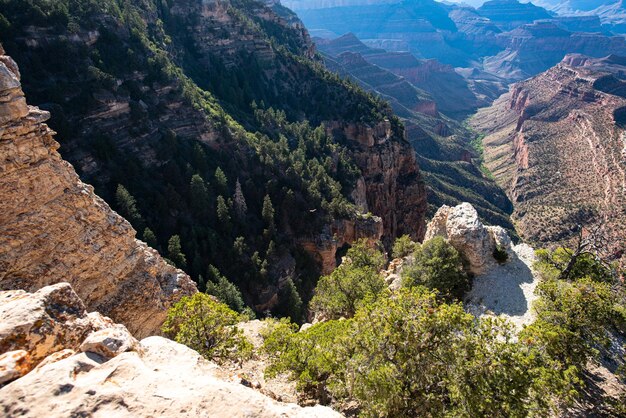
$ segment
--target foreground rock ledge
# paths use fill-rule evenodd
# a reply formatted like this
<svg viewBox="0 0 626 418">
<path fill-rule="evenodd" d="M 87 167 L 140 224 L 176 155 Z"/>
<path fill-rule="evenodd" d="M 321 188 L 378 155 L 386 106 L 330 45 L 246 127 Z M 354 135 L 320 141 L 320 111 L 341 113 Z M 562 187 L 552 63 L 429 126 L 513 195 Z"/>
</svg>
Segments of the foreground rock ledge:
<svg viewBox="0 0 626 418">
<path fill-rule="evenodd" d="M 0 410 L 5 417 L 66 417 L 75 416 L 110 417 L 340 417 L 334 410 L 320 406 L 303 408 L 297 405 L 281 403 L 243 385 L 223 380 L 224 371 L 189 348 L 164 338 L 155 336 L 138 341 L 122 326 L 96 313 L 87 313 L 82 302 L 67 283 L 60 283 L 31 294 L 23 291 L 0 292 L 0 377 L 5 375 L 5 387 L 0 382 Z"/>
</svg>

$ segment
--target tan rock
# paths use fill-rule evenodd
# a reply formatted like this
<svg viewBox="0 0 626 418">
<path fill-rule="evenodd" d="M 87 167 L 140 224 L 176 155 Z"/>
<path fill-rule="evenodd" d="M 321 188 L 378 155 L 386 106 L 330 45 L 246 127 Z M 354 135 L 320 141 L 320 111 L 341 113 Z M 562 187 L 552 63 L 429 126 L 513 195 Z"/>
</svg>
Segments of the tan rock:
<svg viewBox="0 0 626 418">
<path fill-rule="evenodd" d="M 138 346 L 138 342 L 128 331 L 124 326 L 116 325 L 110 328 L 106 328 L 89 334 L 80 347 L 80 350 L 84 352 L 90 352 L 98 354 L 106 358 L 112 358 L 126 351 L 136 350 Z"/>
<path fill-rule="evenodd" d="M 33 291 L 62 280 L 70 283 L 89 309 L 100 312 L 126 325 L 131 332 L 140 337 L 158 333 L 168 307 L 182 296 L 194 293 L 197 289 L 187 275 L 166 263 L 157 252 L 135 238 L 135 232 L 130 225 L 93 192 L 93 188 L 81 182 L 71 165 L 64 161 L 56 150 L 60 146 L 53 138 L 54 133 L 44 124 L 50 114 L 27 106 L 21 90 L 16 66 L 12 68 L 8 57 L 0 58 L 0 195 L 0 290 L 19 289 Z"/>
<path fill-rule="evenodd" d="M 18 378 L 26 374 L 29 370 L 28 366 L 30 362 L 29 354 L 24 350 L 17 350 L 0 354 L 0 385 L 2 385 Z"/>
<path fill-rule="evenodd" d="M 508 252 L 511 253 L 511 241 L 504 229 L 500 227 L 487 227 L 480 220 L 476 211 L 472 205 L 466 202 L 452 208 L 445 205 L 438 210 L 429 224 L 425 236 L 425 241 L 439 235 L 447 239 L 450 243 L 469 263 L 471 272 L 475 274 L 482 274 L 495 263 L 493 254 L 497 244 Z"/>
<path fill-rule="evenodd" d="M 83 304 L 67 283 L 46 287 L 32 294 L 19 290 L 0 293 L 0 387 L 0 409 L 4 416 L 45 417 L 87 416 L 92 417 L 156 417 L 337 417 L 341 415 L 325 407 L 302 408 L 294 404 L 279 403 L 252 389 L 261 387 L 261 382 L 239 379 L 250 387 L 228 380 L 226 371 L 185 346 L 160 337 L 150 337 L 139 342 L 133 338 L 124 326 L 112 322 L 98 313 L 85 313 Z M 251 321 L 248 329 L 256 335 L 264 324 L 259 321 Z M 104 327 L 86 335 L 84 324 Z M 13 349 L 16 345 L 24 348 Z"/>
<path fill-rule="evenodd" d="M 61 283 L 41 289 L 34 293 L 27 293 L 21 290 L 0 292 L 0 353 L 18 350 L 23 350 L 29 354 L 27 361 L 22 365 L 28 370 L 32 369 L 42 360 L 51 354 L 66 348 L 78 349 L 84 338 L 90 333 L 96 330 L 98 325 L 92 323 L 81 300 L 67 283 Z"/>
</svg>

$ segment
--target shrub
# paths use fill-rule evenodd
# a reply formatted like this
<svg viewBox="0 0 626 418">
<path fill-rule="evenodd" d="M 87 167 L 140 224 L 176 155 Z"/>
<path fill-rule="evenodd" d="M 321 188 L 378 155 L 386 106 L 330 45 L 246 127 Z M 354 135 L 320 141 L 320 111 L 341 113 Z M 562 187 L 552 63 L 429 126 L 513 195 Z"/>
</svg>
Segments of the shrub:
<svg viewBox="0 0 626 418">
<path fill-rule="evenodd" d="M 419 244 L 411 240 L 411 238 L 407 235 L 403 235 L 395 240 L 392 250 L 392 258 L 402 258 L 412 254 L 419 248 Z"/>
<path fill-rule="evenodd" d="M 463 268 L 463 262 L 461 257 L 457 250 L 442 237 L 436 237 L 423 243 L 414 254 L 414 261 L 412 262 L 403 269 L 402 277 L 404 286 L 410 287 L 418 285 L 423 285 L 430 289 L 437 289 L 444 297 L 461 299 L 466 291 L 470 288 L 470 280 Z"/>
<path fill-rule="evenodd" d="M 264 349 L 271 354 L 268 374 L 288 372 L 304 395 L 326 402 L 331 400 L 338 404 L 357 401 L 360 416 L 375 417 L 450 416 L 459 417 L 487 416 L 492 417 L 524 417 L 533 414 L 544 417 L 554 406 L 553 401 L 565 399 L 571 386 L 570 377 L 556 368 L 550 358 L 533 347 L 515 339 L 511 326 L 502 320 L 494 319 L 480 321 L 464 311 L 460 304 L 441 304 L 434 293 L 422 287 L 400 290 L 389 297 L 369 298 L 363 301 L 353 319 L 325 321 L 302 332 L 296 332 L 297 328 L 286 321 L 277 322 L 266 335 Z"/>
<path fill-rule="evenodd" d="M 608 343 L 607 326 L 613 321 L 615 313 L 614 307 L 615 301 L 610 286 L 606 283 L 598 283 L 586 277 L 573 282 L 555 279 L 548 279 L 541 282 L 538 286 L 536 292 L 541 297 L 533 304 L 537 315 L 537 320 L 522 332 L 522 338 L 528 338 L 543 349 L 552 357 L 560 360 L 565 364 L 573 365 L 582 370 L 589 358 L 597 354 L 596 348 Z"/>
<path fill-rule="evenodd" d="M 384 258 L 381 252 L 368 247 L 364 241 L 360 241 L 348 250 L 346 261 L 332 272 L 329 276 L 325 276 L 320 279 L 315 290 L 315 294 L 310 303 L 311 309 L 315 312 L 322 313 L 326 318 L 353 317 L 360 302 L 368 295 L 376 295 L 386 288 L 385 282 L 381 276 L 380 271 L 384 263 Z"/>
<path fill-rule="evenodd" d="M 273 377 L 280 373 L 288 373 L 291 378 L 297 382 L 297 389 L 307 397 L 316 399 L 325 404 L 333 397 L 337 398 L 339 394 L 345 396 L 345 377 L 342 372 L 351 345 L 347 338 L 351 320 L 328 321 L 317 324 L 303 332 L 297 332 L 297 326 L 284 319 L 269 325 L 269 330 L 265 335 L 263 350 L 270 355 L 270 364 L 266 370 L 267 375 Z"/>
<path fill-rule="evenodd" d="M 170 338 L 195 350 L 208 359 L 220 362 L 228 360 L 244 360 L 251 355 L 252 346 L 243 335 L 236 325 L 242 318 L 224 304 L 215 301 L 208 295 L 201 293 L 197 293 L 190 297 L 188 296 L 181 298 L 168 312 L 167 318 L 162 327 L 163 333 Z"/>
<path fill-rule="evenodd" d="M 501 264 L 505 263 L 508 259 L 508 253 L 505 248 L 499 245 L 496 245 L 493 252 L 493 256 L 496 261 Z"/>
</svg>

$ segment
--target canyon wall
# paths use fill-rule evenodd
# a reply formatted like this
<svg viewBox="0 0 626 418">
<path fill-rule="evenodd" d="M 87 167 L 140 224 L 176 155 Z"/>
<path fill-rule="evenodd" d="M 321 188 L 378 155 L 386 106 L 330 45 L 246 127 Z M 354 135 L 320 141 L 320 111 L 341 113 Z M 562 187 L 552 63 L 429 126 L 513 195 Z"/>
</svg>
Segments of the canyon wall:
<svg viewBox="0 0 626 418">
<path fill-rule="evenodd" d="M 140 337 L 157 334 L 168 307 L 182 296 L 192 294 L 197 289 L 186 274 L 166 263 L 155 250 L 135 238 L 135 232 L 129 223 L 116 213 L 101 199 L 95 195 L 92 187 L 81 182 L 72 166 L 63 160 L 57 151 L 59 145 L 53 138 L 54 132 L 44 123 L 49 117 L 49 113 L 27 105 L 19 81 L 20 74 L 13 60 L 0 50 L 0 190 L 3 197 L 0 202 L 0 290 L 21 289 L 32 291 L 60 281 L 70 282 L 90 310 L 96 310 L 126 325 L 133 334 Z"/>
<path fill-rule="evenodd" d="M 623 115 L 626 107 L 624 58 L 614 56 L 598 59 L 577 55 L 569 55 L 559 64 L 534 78 L 516 84 L 490 107 L 480 111 L 472 122 L 474 128 L 487 134 L 484 141 L 486 164 L 515 205 L 514 218 L 520 234 L 527 239 L 544 243 L 565 242 L 575 236 L 580 225 L 588 227 L 601 224 L 606 230 L 607 241 L 617 247 L 626 240 L 624 225 L 626 217 L 626 134 Z M 619 247 L 613 256 L 621 256 Z"/>
</svg>

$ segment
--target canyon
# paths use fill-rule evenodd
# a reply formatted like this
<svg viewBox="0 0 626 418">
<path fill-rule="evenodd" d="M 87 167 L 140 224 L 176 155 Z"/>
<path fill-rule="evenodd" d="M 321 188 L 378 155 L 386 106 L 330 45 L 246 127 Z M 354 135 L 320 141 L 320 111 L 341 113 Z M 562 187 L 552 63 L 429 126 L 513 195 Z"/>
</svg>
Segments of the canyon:
<svg viewBox="0 0 626 418">
<path fill-rule="evenodd" d="M 533 78 L 516 84 L 490 107 L 482 110 L 472 119 L 472 126 L 486 134 L 484 140 L 486 165 L 514 203 L 515 209 L 513 215 L 518 231 L 525 239 L 540 243 L 566 242 L 576 236 L 579 224 L 592 229 L 597 224 L 606 229 L 608 240 L 616 252 L 626 238 L 623 227 L 626 189 L 626 163 L 624 151 L 624 128 L 623 113 L 626 105 L 624 93 L 624 58 L 615 56 L 599 59 L 578 55 L 568 55 L 560 64 Z M 622 254 L 618 252 L 613 255 L 619 258 Z"/>
<path fill-rule="evenodd" d="M 407 233 L 419 240 L 425 229 L 426 192 L 414 151 L 405 137 L 404 129 L 388 106 L 332 77 L 314 58 L 315 48 L 298 17 L 276 2 L 241 1 L 179 1 L 167 8 L 126 5 L 119 13 L 94 2 L 92 11 L 72 10 L 80 26 L 55 25 L 45 18 L 33 19 L 30 10 L 20 6 L 2 11 L 13 27 L 3 44 L 23 70 L 22 85 L 30 101 L 51 112 L 50 126 L 59 133 L 60 152 L 75 168 L 82 180 L 94 186 L 95 192 L 130 220 L 139 238 L 151 239 L 151 245 L 168 257 L 171 237 L 179 236 L 185 263 L 177 263 L 197 282 L 215 279 L 211 265 L 239 286 L 248 304 L 264 311 L 281 303 L 278 295 L 288 280 L 295 280 L 303 299 L 308 298 L 320 271 L 334 267 L 336 249 L 365 234 L 390 244 L 396 236 Z M 120 185 L 129 193 L 134 213 L 125 213 L 116 193 Z M 265 196 L 275 205 L 271 229 L 261 215 Z M 360 219 L 369 212 L 381 224 L 360 229 Z M 321 139 L 305 146 L 299 138 L 314 134 Z M 237 183 L 241 194 L 236 208 L 234 198 Z M 225 183 L 214 180 L 220 170 L 225 177 Z M 267 265 L 284 265 L 285 269 L 268 269 Z M 277 153 L 274 143 L 287 148 Z"/>
</svg>

